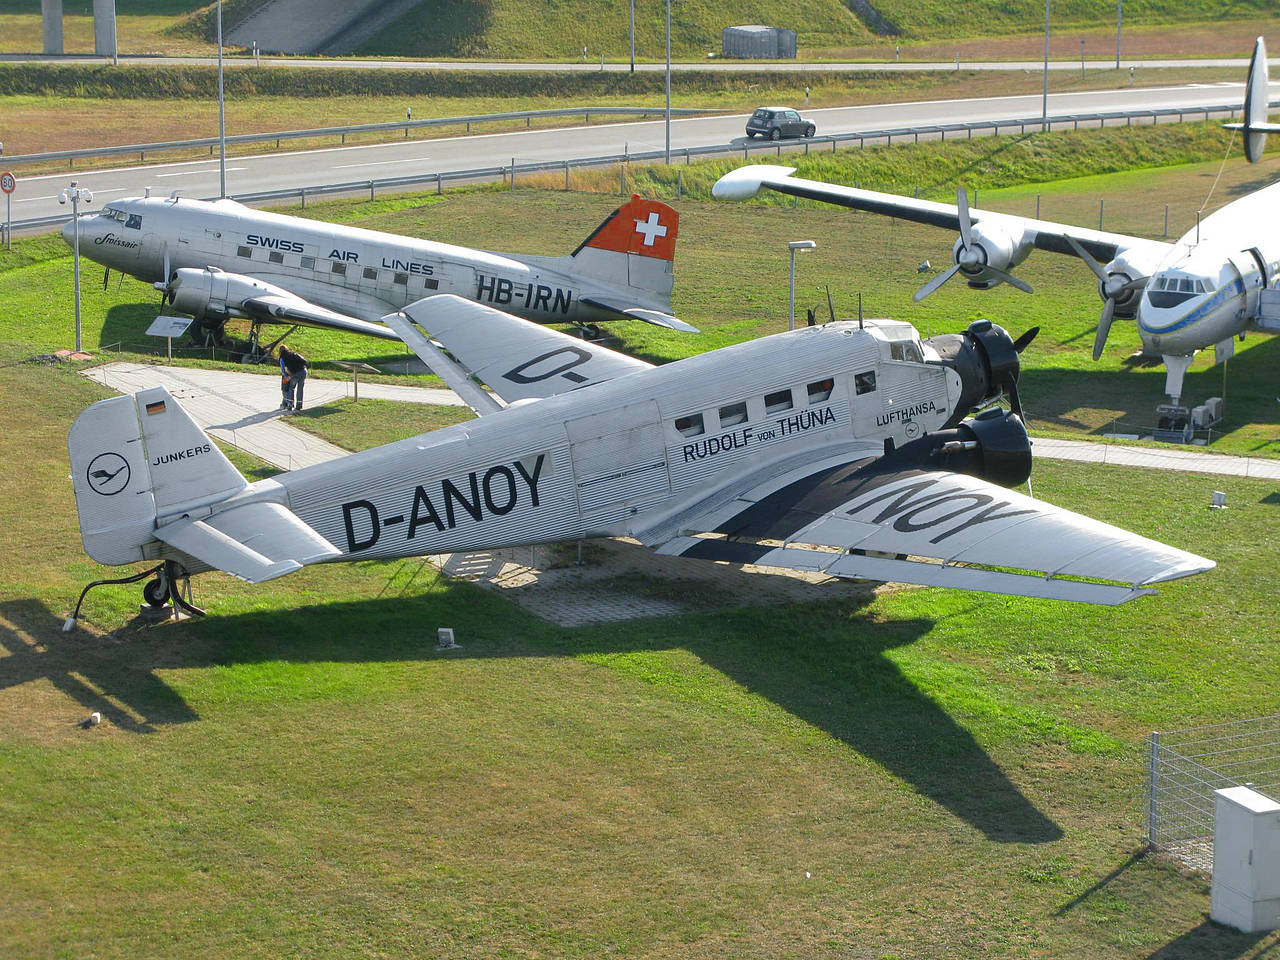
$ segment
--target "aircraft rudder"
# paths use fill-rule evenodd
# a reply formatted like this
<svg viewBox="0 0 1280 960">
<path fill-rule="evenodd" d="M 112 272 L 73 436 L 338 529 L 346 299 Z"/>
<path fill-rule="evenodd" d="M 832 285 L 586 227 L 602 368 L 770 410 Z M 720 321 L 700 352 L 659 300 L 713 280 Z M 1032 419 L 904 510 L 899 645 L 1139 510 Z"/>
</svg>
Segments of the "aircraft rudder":
<svg viewBox="0 0 1280 960">
<path fill-rule="evenodd" d="M 631 199 L 618 208 L 597 227 L 570 256 L 575 259 L 587 249 L 634 255 L 669 261 L 674 260 L 679 218 L 678 212 L 667 204 L 633 195 Z"/>
<path fill-rule="evenodd" d="M 1244 146 L 1247 159 L 1252 163 L 1260 162 L 1266 145 L 1269 97 L 1269 82 L 1267 56 L 1264 38 L 1260 35 L 1256 40 L 1247 78 L 1244 106 Z"/>
</svg>

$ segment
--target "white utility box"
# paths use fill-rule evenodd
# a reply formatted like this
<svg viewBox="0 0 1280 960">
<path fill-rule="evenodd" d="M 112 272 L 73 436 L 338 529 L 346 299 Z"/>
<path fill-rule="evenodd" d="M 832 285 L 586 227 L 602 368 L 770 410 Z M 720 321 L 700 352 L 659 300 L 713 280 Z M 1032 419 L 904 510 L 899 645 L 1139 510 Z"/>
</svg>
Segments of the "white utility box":
<svg viewBox="0 0 1280 960">
<path fill-rule="evenodd" d="M 1280 925 L 1280 803 L 1246 786 L 1215 790 L 1215 816 L 1211 905 L 1211 920 L 1250 933 L 1272 930 Z"/>
</svg>

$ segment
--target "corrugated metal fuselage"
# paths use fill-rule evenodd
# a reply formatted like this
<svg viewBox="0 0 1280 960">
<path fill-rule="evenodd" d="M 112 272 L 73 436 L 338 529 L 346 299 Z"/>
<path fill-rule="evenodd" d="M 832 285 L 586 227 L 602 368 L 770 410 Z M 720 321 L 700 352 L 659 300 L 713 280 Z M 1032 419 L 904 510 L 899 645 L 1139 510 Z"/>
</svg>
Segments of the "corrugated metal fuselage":
<svg viewBox="0 0 1280 960">
<path fill-rule="evenodd" d="M 257 483 L 222 507 L 257 499 L 281 502 L 349 557 L 395 557 L 630 534 L 655 515 L 699 500 L 737 474 L 745 477 L 833 453 L 865 449 L 868 457 L 881 454 L 886 436 L 902 443 L 943 426 L 959 395 L 959 377 L 940 365 L 889 359 L 889 343 L 847 321 L 762 338 L 540 401 L 515 406 L 482 418 Z"/>
</svg>

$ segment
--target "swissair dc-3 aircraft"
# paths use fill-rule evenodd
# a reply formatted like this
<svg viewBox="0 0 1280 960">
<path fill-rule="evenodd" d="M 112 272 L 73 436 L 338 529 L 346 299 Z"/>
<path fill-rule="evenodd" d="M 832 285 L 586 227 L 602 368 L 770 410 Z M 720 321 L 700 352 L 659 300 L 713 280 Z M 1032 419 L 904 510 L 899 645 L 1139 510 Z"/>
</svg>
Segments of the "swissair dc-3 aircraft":
<svg viewBox="0 0 1280 960">
<path fill-rule="evenodd" d="M 249 484 L 163 386 L 98 402 L 79 415 L 68 436 L 72 476 L 85 550 L 103 565 L 159 561 L 143 596 L 158 607 L 170 596 L 184 604 L 175 582 L 214 568 L 256 584 L 320 562 L 402 557 L 599 537 L 632 537 L 660 553 L 861 578 L 1109 604 L 1150 593 L 1149 585 L 1210 570 L 1213 562 L 1006 489 L 1029 479 L 1031 446 L 1017 410 L 1018 353 L 1035 332 L 1016 343 L 999 327 L 980 320 L 963 333 L 922 340 L 908 323 L 840 321 L 778 334 L 657 366 L 455 296 L 439 294 L 383 319 L 480 413 L 479 419 Z M 1010 413 L 990 405 L 1002 394 L 1013 401 Z"/>
<path fill-rule="evenodd" d="M 669 312 L 679 214 L 666 204 L 634 197 L 608 217 L 570 256 L 557 258 L 507 255 L 251 209 L 233 200 L 186 200 L 176 196 L 129 198 L 108 202 L 97 215 L 80 217 L 80 252 L 93 260 L 162 288 L 173 308 L 197 319 L 191 334 L 200 342 L 222 338 L 225 322 L 233 316 L 251 321 L 251 343 L 256 344 L 259 323 L 321 325 L 395 340 L 396 334 L 377 321 L 386 314 L 435 293 L 452 293 L 539 322 L 570 322 L 586 328 L 600 321 L 633 318 L 677 330 L 697 332 Z M 75 242 L 70 224 L 62 233 L 69 246 Z"/>
<path fill-rule="evenodd" d="M 1114 318 L 1136 318 L 1144 352 L 1164 358 L 1169 406 L 1160 408 L 1175 430 L 1185 426 L 1186 408 L 1180 405 L 1185 373 L 1197 351 L 1214 345 L 1217 363 L 1229 358 L 1249 327 L 1280 332 L 1280 229 L 1280 182 L 1224 205 L 1175 242 L 1169 243 L 969 208 L 963 186 L 954 205 L 846 187 L 794 177 L 795 167 L 751 165 L 729 172 L 713 186 L 714 197 L 746 200 L 764 189 L 960 231 L 953 248 L 953 265 L 922 286 L 914 299 L 922 299 L 958 273 L 972 288 L 988 289 L 1004 282 L 1029 292 L 1031 288 L 1009 271 L 1038 249 L 1080 257 L 1095 275 L 1104 305 L 1093 347 L 1093 359 L 1099 359 Z M 1266 132 L 1280 132 L 1280 125 L 1267 123 L 1268 83 L 1265 43 L 1258 37 L 1248 77 L 1243 124 L 1226 125 L 1244 131 L 1247 158 L 1254 163 L 1260 159 Z"/>
</svg>

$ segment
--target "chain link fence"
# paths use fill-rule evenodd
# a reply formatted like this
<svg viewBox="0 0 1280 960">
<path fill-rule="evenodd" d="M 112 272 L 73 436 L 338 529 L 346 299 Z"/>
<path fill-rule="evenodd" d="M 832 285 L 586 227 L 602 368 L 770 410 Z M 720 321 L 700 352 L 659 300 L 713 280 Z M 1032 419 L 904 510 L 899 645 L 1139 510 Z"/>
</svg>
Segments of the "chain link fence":
<svg viewBox="0 0 1280 960">
<path fill-rule="evenodd" d="M 1214 824 L 1214 790 L 1245 784 L 1272 798 L 1280 797 L 1280 714 L 1250 720 L 1156 732 L 1146 739 L 1146 819 L 1149 846 L 1197 870 L 1211 873 Z"/>
</svg>

